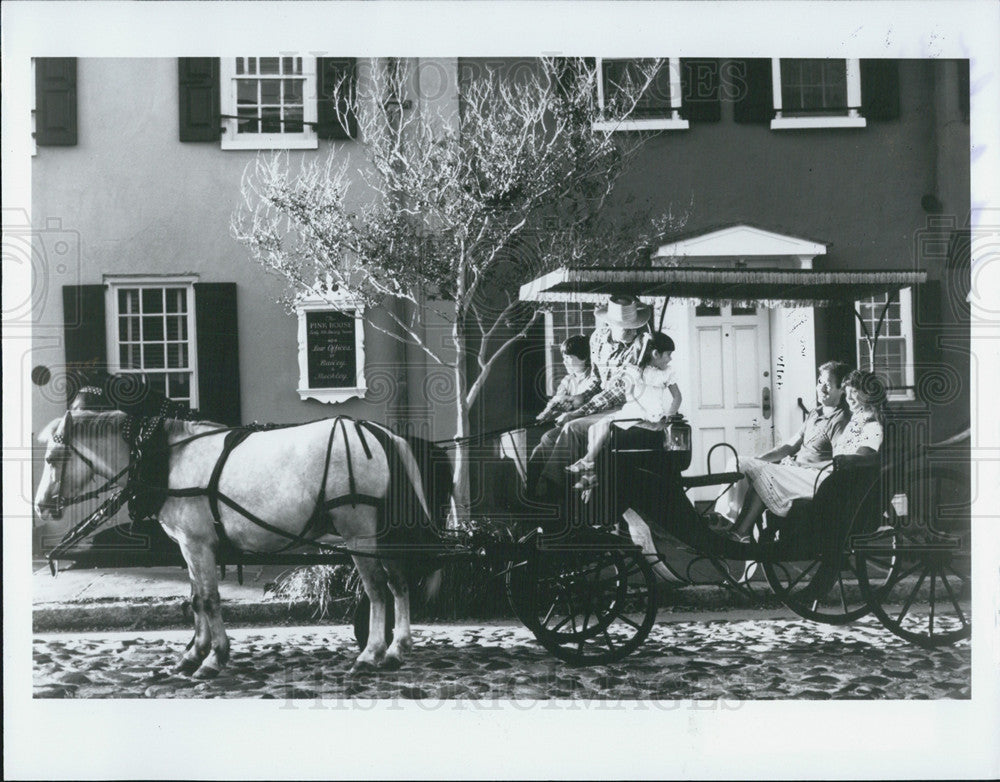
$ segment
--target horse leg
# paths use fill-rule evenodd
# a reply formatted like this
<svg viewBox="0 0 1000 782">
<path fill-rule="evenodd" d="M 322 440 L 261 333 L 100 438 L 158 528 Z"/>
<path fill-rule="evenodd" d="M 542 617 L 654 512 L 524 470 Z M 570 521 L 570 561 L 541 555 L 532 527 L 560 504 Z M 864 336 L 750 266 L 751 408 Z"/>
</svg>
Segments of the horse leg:
<svg viewBox="0 0 1000 782">
<path fill-rule="evenodd" d="M 175 672 L 185 674 L 192 674 L 197 670 L 209 653 L 211 645 L 211 635 L 208 620 L 204 612 L 201 608 L 201 602 L 198 598 L 196 586 L 192 577 L 192 599 L 191 603 L 194 620 L 195 633 L 177 664 Z"/>
<path fill-rule="evenodd" d="M 229 641 L 222 620 L 214 548 L 214 542 L 203 540 L 185 540 L 181 548 L 188 566 L 193 590 L 192 605 L 196 616 L 201 616 L 204 628 L 208 636 L 209 649 L 194 673 L 195 678 L 203 679 L 215 677 L 229 660 Z M 195 650 L 200 646 L 196 639 Z"/>
<path fill-rule="evenodd" d="M 388 586 L 394 598 L 395 619 L 392 642 L 386 652 L 384 666 L 393 669 L 400 667 L 404 660 L 405 655 L 411 651 L 413 646 L 410 622 L 410 605 L 408 581 L 405 574 L 397 564 L 386 563 L 384 567 L 387 577 Z"/>
<path fill-rule="evenodd" d="M 382 661 L 386 652 L 385 634 L 386 614 L 386 581 L 384 572 L 380 564 L 371 557 L 355 556 L 354 560 L 370 603 L 369 628 L 367 643 L 352 667 L 352 672 L 376 668 Z"/>
</svg>

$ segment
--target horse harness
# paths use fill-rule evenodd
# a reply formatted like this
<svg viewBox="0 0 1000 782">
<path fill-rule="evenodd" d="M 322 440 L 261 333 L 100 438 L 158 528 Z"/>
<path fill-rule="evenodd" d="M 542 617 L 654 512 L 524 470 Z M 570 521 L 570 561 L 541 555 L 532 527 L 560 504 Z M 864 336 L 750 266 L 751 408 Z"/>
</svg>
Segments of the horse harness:
<svg viewBox="0 0 1000 782">
<path fill-rule="evenodd" d="M 256 425 L 199 434 L 169 446 L 175 447 L 185 444 L 198 437 L 226 432 L 222 451 L 213 468 L 207 486 L 164 490 L 165 495 L 171 497 L 207 497 L 219 538 L 236 550 L 230 541 L 221 520 L 219 504 L 225 505 L 262 529 L 289 540 L 287 545 L 273 553 L 279 553 L 301 545 L 326 546 L 312 538 L 328 533 L 329 512 L 336 507 L 366 505 L 382 508 L 384 498 L 358 492 L 354 472 L 354 462 L 347 429 L 348 423 L 352 424 L 361 444 L 366 459 L 372 459 L 372 452 L 365 435 L 369 425 L 344 416 L 336 416 L 331 427 L 326 448 L 323 473 L 313 511 L 301 532 L 291 533 L 265 521 L 219 489 L 222 473 L 233 451 L 251 435 L 259 432 L 304 425 Z M 343 434 L 348 478 L 348 493 L 334 498 L 325 498 L 331 456 L 338 429 Z"/>
<path fill-rule="evenodd" d="M 140 518 L 137 509 L 143 505 L 132 503 L 144 493 L 153 492 L 165 497 L 207 497 L 218 535 L 233 551 L 239 551 L 230 541 L 222 523 L 219 508 L 220 502 L 258 526 L 290 541 L 287 545 L 273 553 L 280 553 L 302 545 L 309 545 L 336 552 L 363 555 L 369 552 L 352 551 L 312 539 L 326 533 L 330 510 L 346 505 L 368 505 L 382 510 L 386 499 L 358 492 L 347 426 L 353 424 L 366 458 L 371 460 L 372 454 L 365 432 L 379 440 L 379 434 L 369 422 L 360 422 L 345 416 L 336 416 L 327 443 L 323 473 L 313 511 L 301 532 L 292 534 L 258 517 L 219 489 L 222 472 L 232 452 L 251 435 L 260 432 L 306 425 L 302 424 L 257 424 L 234 428 L 222 428 L 196 434 L 174 443 L 152 448 L 147 447 L 163 430 L 163 416 L 137 421 L 128 416 L 122 435 L 130 449 L 130 463 L 99 488 L 66 501 L 59 497 L 59 503 L 62 508 L 92 499 L 106 492 L 127 473 L 126 485 L 108 499 L 88 517 L 68 531 L 58 546 L 49 554 L 50 564 L 73 545 L 113 516 L 127 501 L 133 522 Z M 175 489 L 151 483 L 141 473 L 143 463 L 152 457 L 202 438 L 224 434 L 223 450 L 215 463 L 207 486 Z M 338 427 L 344 437 L 349 493 L 330 499 L 325 498 L 330 461 Z M 97 465 L 71 442 L 71 418 L 61 434 L 52 439 L 81 458 L 93 472 Z M 65 461 L 60 467 L 60 487 L 65 469 Z"/>
</svg>

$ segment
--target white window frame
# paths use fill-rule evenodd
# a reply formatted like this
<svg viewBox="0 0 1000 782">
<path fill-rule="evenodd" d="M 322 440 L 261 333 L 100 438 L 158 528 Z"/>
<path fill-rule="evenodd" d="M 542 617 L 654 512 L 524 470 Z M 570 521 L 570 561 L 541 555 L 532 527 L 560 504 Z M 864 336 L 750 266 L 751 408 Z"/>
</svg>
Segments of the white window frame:
<svg viewBox="0 0 1000 782">
<path fill-rule="evenodd" d="M 632 118 L 621 120 L 606 118 L 593 122 L 592 129 L 600 131 L 681 130 L 689 129 L 689 121 L 681 118 L 679 114 L 682 104 L 681 63 L 678 57 L 666 58 L 670 76 L 670 93 L 671 111 L 669 117 L 656 117 Z M 636 58 L 596 58 L 598 103 L 602 118 L 604 117 L 605 105 L 603 64 L 605 60 L 632 59 Z"/>
<path fill-rule="evenodd" d="M 36 62 L 35 58 L 30 58 L 30 123 L 31 157 L 37 156 L 37 143 L 36 139 L 37 123 L 37 93 L 36 70 Z"/>
<path fill-rule="evenodd" d="M 866 128 L 866 119 L 860 114 L 861 98 L 860 60 L 856 58 L 846 58 L 846 79 L 847 103 L 850 108 L 842 115 L 822 116 L 785 116 L 783 112 L 781 84 L 781 60 L 776 58 L 771 60 L 772 70 L 772 87 L 774 108 L 776 113 L 770 124 L 772 130 L 823 128 Z"/>
<path fill-rule="evenodd" d="M 303 132 L 294 134 L 280 133 L 237 133 L 239 120 L 234 118 L 238 112 L 236 80 L 247 76 L 236 72 L 236 57 L 220 57 L 220 101 L 222 124 L 221 149 L 226 150 L 314 149 L 318 149 L 318 138 L 315 127 L 318 117 L 317 98 L 318 94 L 317 57 L 303 56 Z M 257 57 L 273 55 L 265 54 Z"/>
<path fill-rule="evenodd" d="M 107 354 L 109 370 L 112 374 L 139 373 L 161 373 L 160 369 L 134 369 L 121 367 L 118 336 L 119 316 L 118 292 L 124 288 L 157 289 L 182 287 L 186 289 L 187 309 L 188 357 L 188 368 L 182 370 L 164 367 L 162 373 L 176 372 L 188 372 L 190 376 L 190 398 L 188 404 L 193 409 L 197 409 L 200 402 L 198 368 L 197 331 L 194 284 L 199 278 L 195 275 L 166 276 L 150 275 L 141 276 L 123 276 L 105 277 L 106 313 L 105 321 Z"/>
<path fill-rule="evenodd" d="M 913 324 L 912 309 L 912 288 L 901 288 L 898 297 L 900 308 L 900 336 L 889 338 L 895 340 L 902 339 L 906 350 L 906 360 L 903 366 L 904 382 L 908 388 L 904 389 L 889 390 L 888 397 L 889 401 L 911 401 L 915 399 L 914 382 Z M 857 366 L 862 366 L 862 359 L 867 360 L 867 345 L 864 346 L 865 356 L 861 352 L 865 338 L 861 325 L 855 317 L 855 341 Z M 855 306 L 860 313 L 860 301 L 855 301 Z M 887 337 L 880 334 L 879 338 L 880 342 Z"/>
<path fill-rule="evenodd" d="M 365 305 L 345 292 L 331 293 L 324 297 L 319 295 L 301 296 L 295 304 L 298 324 L 297 334 L 298 350 L 299 379 L 297 391 L 301 400 L 313 399 L 323 403 L 340 403 L 356 397 L 363 398 L 367 391 L 365 371 L 364 323 Z M 324 388 L 313 388 L 309 386 L 308 362 L 307 313 L 334 311 L 352 315 L 354 319 L 355 339 L 355 367 L 356 385 L 348 387 Z"/>
</svg>

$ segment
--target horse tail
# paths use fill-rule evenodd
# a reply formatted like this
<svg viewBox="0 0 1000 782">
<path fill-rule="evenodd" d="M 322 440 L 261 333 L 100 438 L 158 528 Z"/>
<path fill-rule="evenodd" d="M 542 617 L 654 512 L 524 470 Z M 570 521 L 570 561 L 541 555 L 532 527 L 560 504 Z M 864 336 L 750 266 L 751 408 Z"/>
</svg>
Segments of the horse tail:
<svg viewBox="0 0 1000 782">
<path fill-rule="evenodd" d="M 426 523 L 412 530 L 415 534 L 408 536 L 419 545 L 428 545 L 439 551 L 442 544 L 441 531 L 445 528 L 450 507 L 453 484 L 453 467 L 447 451 L 423 438 L 408 436 L 399 445 L 401 451 L 408 451 L 410 458 L 404 460 L 411 477 L 413 488 L 421 494 L 427 514 L 422 520 Z M 424 602 L 431 601 L 436 597 L 442 581 L 442 570 L 433 556 L 424 558 L 418 556 L 411 560 L 412 566 L 407 568 L 411 591 L 422 590 Z"/>
<path fill-rule="evenodd" d="M 380 426 L 369 424 L 365 428 L 373 433 L 383 447 L 388 460 L 389 472 L 389 487 L 379 525 L 379 541 L 386 548 L 405 550 L 409 555 L 406 560 L 407 570 L 417 573 L 427 573 L 442 545 L 441 535 L 449 504 L 451 488 L 451 464 L 447 452 L 422 438 L 399 436 Z"/>
</svg>

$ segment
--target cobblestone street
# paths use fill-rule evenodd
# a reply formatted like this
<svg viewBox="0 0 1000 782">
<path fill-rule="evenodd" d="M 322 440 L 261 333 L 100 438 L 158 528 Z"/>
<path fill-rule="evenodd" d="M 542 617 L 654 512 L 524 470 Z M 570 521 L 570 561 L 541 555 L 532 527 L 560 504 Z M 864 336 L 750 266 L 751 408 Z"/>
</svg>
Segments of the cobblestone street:
<svg viewBox="0 0 1000 782">
<path fill-rule="evenodd" d="M 646 699 L 968 699 L 970 695 L 970 643 L 926 651 L 894 637 L 870 617 L 846 627 L 833 627 L 790 618 L 766 618 L 735 612 L 691 620 L 659 622 L 642 648 L 620 664 L 575 669 L 548 655 L 522 626 L 505 624 L 416 626 L 415 649 L 402 670 L 356 675 L 347 673 L 357 651 L 350 628 L 339 626 L 231 629 L 232 661 L 217 679 L 204 682 L 170 673 L 190 637 L 189 631 L 39 634 L 34 641 L 34 695 L 38 698 L 228 698 L 321 699 L 330 705 L 356 698 L 401 699 L 597 699 L 606 701 Z"/>
</svg>

